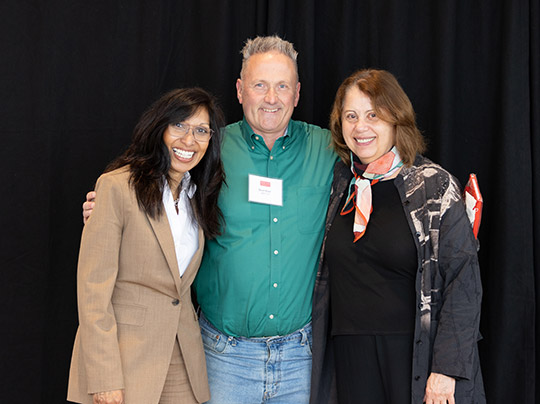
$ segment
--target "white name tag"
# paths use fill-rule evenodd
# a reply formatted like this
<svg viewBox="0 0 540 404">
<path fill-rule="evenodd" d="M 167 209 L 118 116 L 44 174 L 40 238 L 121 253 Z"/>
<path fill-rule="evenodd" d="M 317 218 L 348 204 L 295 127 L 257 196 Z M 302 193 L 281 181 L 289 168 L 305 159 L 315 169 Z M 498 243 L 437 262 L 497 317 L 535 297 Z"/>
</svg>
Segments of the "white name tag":
<svg viewBox="0 0 540 404">
<path fill-rule="evenodd" d="M 283 179 L 278 179 L 265 177 L 249 174 L 249 201 L 259 203 L 279 206 L 283 206 L 282 192 L 282 187 Z"/>
</svg>

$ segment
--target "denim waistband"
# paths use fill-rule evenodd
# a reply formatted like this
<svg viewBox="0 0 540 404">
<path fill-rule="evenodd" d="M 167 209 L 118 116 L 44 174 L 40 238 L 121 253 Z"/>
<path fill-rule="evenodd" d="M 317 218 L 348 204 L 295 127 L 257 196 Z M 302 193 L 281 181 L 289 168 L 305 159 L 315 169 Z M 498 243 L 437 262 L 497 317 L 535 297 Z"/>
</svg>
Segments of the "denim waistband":
<svg viewBox="0 0 540 404">
<path fill-rule="evenodd" d="M 276 343 L 290 341 L 297 339 L 301 341 L 301 343 L 305 343 L 312 332 L 312 326 L 311 321 L 301 328 L 289 334 L 282 336 L 254 337 L 238 337 L 230 336 L 217 329 L 209 322 L 200 310 L 199 317 L 200 326 L 213 334 L 218 334 L 230 341 L 237 340 L 235 341 L 258 343 Z"/>
</svg>

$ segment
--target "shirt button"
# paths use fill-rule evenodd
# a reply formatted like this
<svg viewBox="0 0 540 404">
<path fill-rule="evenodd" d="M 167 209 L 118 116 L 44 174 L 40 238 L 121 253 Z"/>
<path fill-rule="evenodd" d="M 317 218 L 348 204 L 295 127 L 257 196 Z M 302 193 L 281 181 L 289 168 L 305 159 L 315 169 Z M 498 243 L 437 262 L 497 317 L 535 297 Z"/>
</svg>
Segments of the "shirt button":
<svg viewBox="0 0 540 404">
<path fill-rule="evenodd" d="M 278 218 L 273 218 L 273 222 L 276 222 L 274 223 L 278 222 Z"/>
<path fill-rule="evenodd" d="M 171 302 L 173 306 L 175 306 L 179 305 L 180 302 L 179 299 L 175 299 Z"/>
<path fill-rule="evenodd" d="M 270 156 L 270 160 L 273 160 L 274 157 L 272 156 Z"/>
<path fill-rule="evenodd" d="M 278 253 L 278 250 L 274 250 L 274 255 L 278 255 L 279 251 Z"/>
<path fill-rule="evenodd" d="M 283 146 L 282 149 L 285 150 L 285 146 Z"/>
<path fill-rule="evenodd" d="M 255 147 L 253 146 L 251 146 L 251 148 L 253 151 Z"/>
<path fill-rule="evenodd" d="M 274 283 L 273 286 L 275 288 L 277 288 L 278 284 L 276 283 Z"/>
<path fill-rule="evenodd" d="M 270 319 L 273 319 L 274 317 L 273 313 L 272 315 L 271 313 L 269 316 Z"/>
</svg>

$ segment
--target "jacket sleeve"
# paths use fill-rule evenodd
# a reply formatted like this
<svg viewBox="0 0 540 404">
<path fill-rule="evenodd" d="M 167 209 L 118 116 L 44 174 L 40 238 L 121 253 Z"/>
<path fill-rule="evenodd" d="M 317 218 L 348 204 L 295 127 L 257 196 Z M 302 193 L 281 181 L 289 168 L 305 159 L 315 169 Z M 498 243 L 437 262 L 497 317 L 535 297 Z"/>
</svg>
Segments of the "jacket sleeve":
<svg viewBox="0 0 540 404">
<path fill-rule="evenodd" d="M 445 202 L 450 204 L 442 215 L 440 223 L 438 265 L 443 286 L 441 293 L 439 316 L 436 320 L 438 325 L 433 346 L 432 371 L 457 378 L 470 379 L 473 375 L 473 363 L 475 359 L 479 332 L 480 311 L 482 290 L 475 240 L 461 198 L 456 198 L 455 194 L 460 195 L 459 189 L 454 191 L 454 200 Z M 453 187 L 459 188 L 454 182 Z"/>
<path fill-rule="evenodd" d="M 89 394 L 124 388 L 123 374 L 117 335 L 117 327 L 114 310 L 111 301 L 118 272 L 119 256 L 123 223 L 123 204 L 122 187 L 115 175 L 103 175 L 98 181 L 96 187 L 97 194 L 95 207 L 83 231 L 79 255 L 77 285 L 81 348 L 84 363 L 86 371 Z"/>
</svg>

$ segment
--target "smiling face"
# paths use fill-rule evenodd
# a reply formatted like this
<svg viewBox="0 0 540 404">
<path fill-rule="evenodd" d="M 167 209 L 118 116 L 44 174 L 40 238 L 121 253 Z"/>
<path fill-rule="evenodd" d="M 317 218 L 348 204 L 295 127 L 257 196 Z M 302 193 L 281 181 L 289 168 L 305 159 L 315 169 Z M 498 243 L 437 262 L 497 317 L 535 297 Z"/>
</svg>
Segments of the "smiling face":
<svg viewBox="0 0 540 404">
<path fill-rule="evenodd" d="M 237 97 L 242 106 L 246 120 L 253 130 L 267 140 L 274 140 L 283 135 L 299 99 L 300 84 L 297 79 L 295 67 L 292 60 L 287 56 L 278 52 L 272 51 L 271 52 L 255 54 L 248 59 L 242 78 L 237 80 Z"/>
<path fill-rule="evenodd" d="M 342 131 L 345 142 L 349 148 L 360 160 L 364 164 L 368 164 L 377 159 L 389 151 L 395 144 L 395 129 L 393 125 L 381 119 L 374 110 L 370 98 L 364 93 L 359 90 L 356 86 L 352 86 L 346 91 L 341 118 L 342 122 Z"/>
<path fill-rule="evenodd" d="M 169 175 L 175 182 L 179 183 L 182 179 L 185 173 L 196 166 L 204 156 L 209 144 L 209 141 L 203 142 L 195 140 L 191 129 L 185 134 L 180 134 L 173 128 L 173 124 L 168 126 L 163 135 L 163 141 L 169 152 L 171 162 Z M 208 111 L 204 108 L 199 108 L 192 116 L 182 122 L 192 127 L 197 126 L 201 126 L 210 127 L 210 121 Z"/>
</svg>

